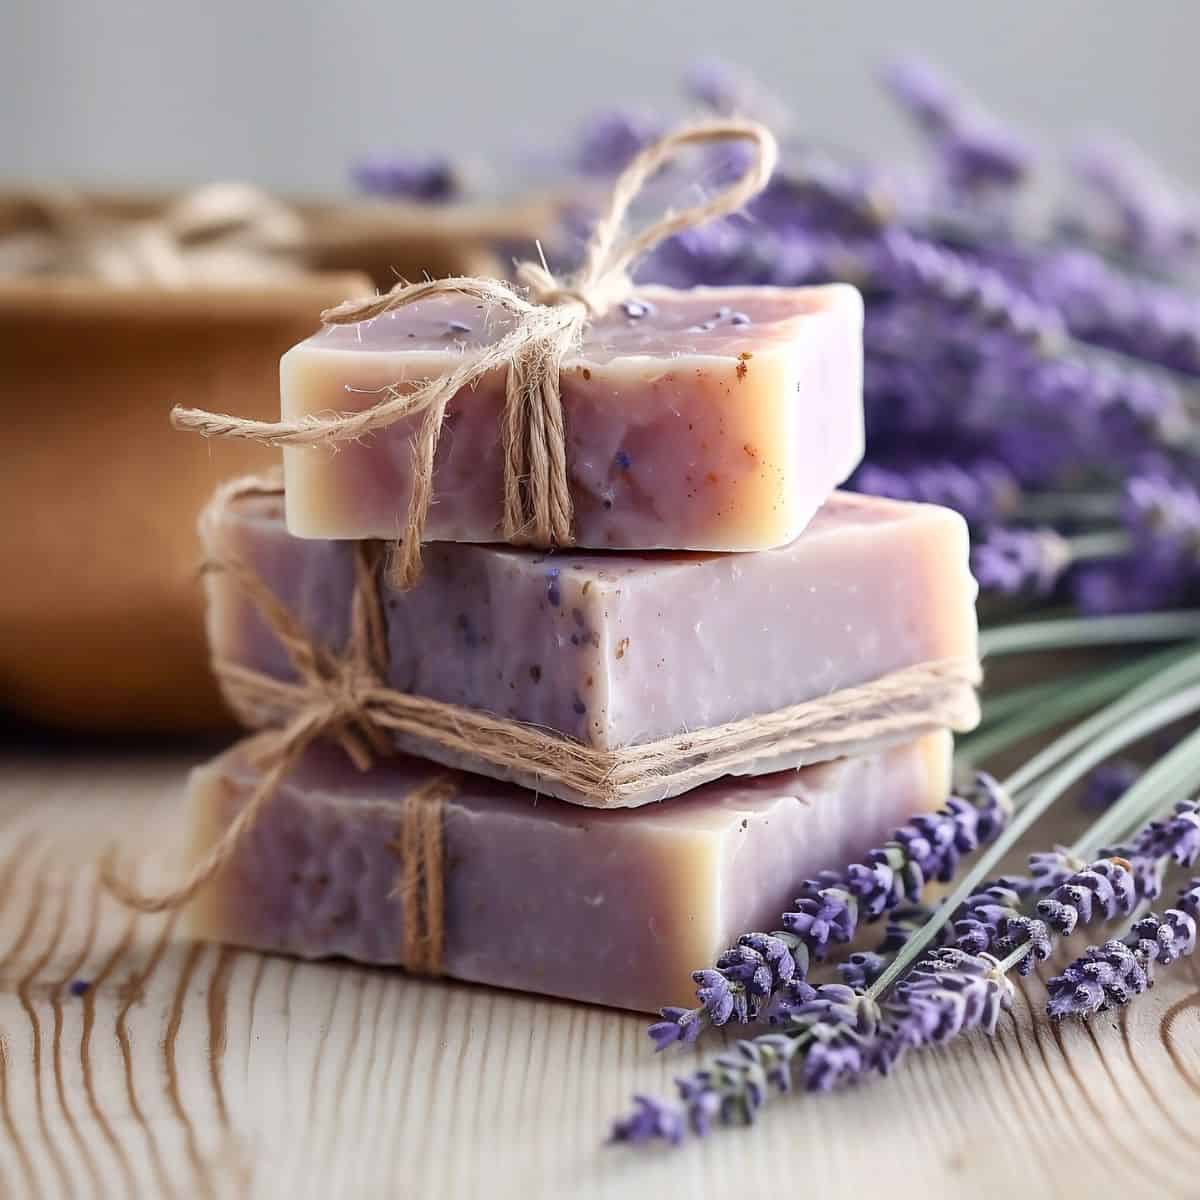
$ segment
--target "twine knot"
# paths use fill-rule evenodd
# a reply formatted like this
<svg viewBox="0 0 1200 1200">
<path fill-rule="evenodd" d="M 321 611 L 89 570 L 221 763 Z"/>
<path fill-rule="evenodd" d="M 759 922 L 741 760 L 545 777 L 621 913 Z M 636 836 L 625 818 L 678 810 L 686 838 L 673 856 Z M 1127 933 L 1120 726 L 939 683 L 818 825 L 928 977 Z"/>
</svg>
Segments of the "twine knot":
<svg viewBox="0 0 1200 1200">
<path fill-rule="evenodd" d="M 631 293 L 633 265 L 658 243 L 678 233 L 739 209 L 767 185 L 778 157 L 774 135 L 755 121 L 726 119 L 685 126 L 644 148 L 615 180 L 608 206 L 596 220 L 578 271 L 561 281 L 542 263 L 522 262 L 515 275 L 526 296 L 496 279 L 454 278 L 411 284 L 401 281 L 387 295 L 347 302 L 321 314 L 325 324 L 354 324 L 436 295 L 462 295 L 505 310 L 514 316 L 514 329 L 446 375 L 416 384 L 389 387 L 380 401 L 365 410 L 326 417 L 308 416 L 292 422 L 260 422 L 193 409 L 175 408 L 173 424 L 205 435 L 242 438 L 277 446 L 328 446 L 362 437 L 409 417 L 421 416 L 412 449 L 412 490 L 404 529 L 390 571 L 394 584 L 405 589 L 418 580 L 438 442 L 449 401 L 496 368 L 508 370 L 500 434 L 503 446 L 504 492 L 499 536 L 505 541 L 548 549 L 573 545 L 573 509 L 567 469 L 566 436 L 559 379 L 563 359 L 580 344 L 587 321 L 599 318 Z M 753 151 L 740 177 L 703 203 L 663 215 L 638 234 L 622 239 L 625 216 L 651 176 L 685 147 L 731 139 L 749 141 Z"/>
</svg>

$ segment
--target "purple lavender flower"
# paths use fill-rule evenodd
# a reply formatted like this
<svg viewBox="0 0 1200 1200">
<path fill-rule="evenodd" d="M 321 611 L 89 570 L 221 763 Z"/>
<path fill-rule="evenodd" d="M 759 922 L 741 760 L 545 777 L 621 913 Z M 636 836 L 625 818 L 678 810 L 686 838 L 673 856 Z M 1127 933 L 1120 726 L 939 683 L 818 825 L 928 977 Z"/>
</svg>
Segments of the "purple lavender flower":
<svg viewBox="0 0 1200 1200">
<path fill-rule="evenodd" d="M 704 1028 L 703 1017 L 706 1009 L 687 1009 L 675 1006 L 665 1006 L 659 1011 L 662 1020 L 651 1025 L 647 1031 L 657 1050 L 661 1050 L 677 1042 L 687 1045 L 695 1041 Z"/>
<path fill-rule="evenodd" d="M 1177 909 L 1167 909 L 1162 918 L 1150 912 L 1134 923 L 1130 930 L 1127 943 L 1134 947 L 1137 954 L 1147 962 L 1168 965 L 1194 951 L 1196 942 L 1196 922 L 1192 915 Z"/>
<path fill-rule="evenodd" d="M 1082 340 L 1193 375 L 1200 374 L 1200 304 L 1190 292 L 1130 276 L 1093 252 L 1071 247 L 1046 254 L 1029 267 L 1029 289 L 1039 300 L 1058 309 L 1072 334 Z"/>
<path fill-rule="evenodd" d="M 906 466 L 889 467 L 870 461 L 864 463 L 852 480 L 853 489 L 869 494 L 916 502 L 939 504 L 956 509 L 972 524 L 984 524 L 1011 514 L 1019 499 L 1020 490 L 1011 473 L 1001 463 L 985 460 L 967 464 L 952 461 L 911 463 Z"/>
<path fill-rule="evenodd" d="M 1163 473 L 1133 477 L 1127 484 L 1125 495 L 1125 522 L 1134 540 L 1135 547 L 1133 560 L 1140 575 L 1151 582 L 1159 593 L 1171 596 L 1176 603 L 1186 600 L 1193 589 L 1200 585 L 1200 491 L 1190 482 L 1174 479 Z"/>
<path fill-rule="evenodd" d="M 931 1044 L 941 1044 L 972 1028 L 982 1028 L 990 1035 L 994 1033 L 1000 1014 L 1011 1006 L 1013 991 L 1011 981 L 1000 971 L 998 961 L 989 954 L 975 955 L 953 948 L 941 948 L 933 951 L 920 960 L 897 986 L 891 999 L 885 1004 L 877 1068 L 887 1073 L 905 1051 Z"/>
<path fill-rule="evenodd" d="M 461 194 L 462 184 L 458 172 L 450 161 L 442 157 L 404 158 L 393 156 L 378 156 L 366 159 L 354 166 L 352 173 L 355 184 L 363 192 L 369 195 L 393 199 L 405 199 L 428 203 L 449 201 Z"/>
<path fill-rule="evenodd" d="M 995 839 L 1011 816 L 1011 801 L 992 777 L 981 772 L 965 796 L 951 796 L 939 812 L 918 815 L 898 829 L 886 845 L 870 852 L 864 862 L 803 882 L 792 911 L 782 914 L 783 931 L 745 934 L 708 969 L 694 972 L 698 1004 L 696 1009 L 664 1008 L 648 1032 L 657 1049 L 694 1041 L 705 1026 L 757 1020 L 786 986 L 804 982 L 811 959 L 822 961 L 832 946 L 848 943 L 860 926 L 917 902 L 927 880 L 951 880 L 962 856 Z M 895 944 L 901 928 L 890 929 L 884 945 Z"/>
<path fill-rule="evenodd" d="M 685 95 L 716 113 L 725 116 L 735 115 L 755 118 L 773 128 L 779 128 L 785 123 L 786 113 L 780 101 L 769 94 L 759 81 L 735 64 L 716 58 L 705 58 L 693 62 L 685 71 L 682 82 Z"/>
<path fill-rule="evenodd" d="M 1138 899 L 1155 900 L 1161 892 L 1162 878 L 1166 864 L 1172 861 L 1181 866 L 1192 867 L 1200 855 L 1200 800 L 1195 799 L 1178 802 L 1168 817 L 1150 821 L 1127 842 L 1107 853 L 1128 860 L 1135 879 Z"/>
<path fill-rule="evenodd" d="M 1063 883 L 1073 874 L 1085 866 L 1064 847 L 1056 846 L 1053 851 L 1031 853 L 1028 858 L 1029 870 L 1029 879 L 1027 889 L 1015 888 L 1024 896 L 1049 892 Z"/>
<path fill-rule="evenodd" d="M 974 316 L 985 326 L 1002 331 L 1038 347 L 1057 347 L 1063 343 L 1065 329 L 1057 313 L 1014 286 L 998 271 L 900 229 L 889 229 L 882 238 L 884 253 L 880 270 L 892 286 L 906 292 L 916 292 Z"/>
<path fill-rule="evenodd" d="M 609 1139 L 611 1143 L 642 1143 L 654 1140 L 663 1140 L 675 1146 L 682 1141 L 686 1127 L 683 1113 L 677 1105 L 668 1104 L 644 1095 L 635 1095 L 634 1100 L 635 1110 L 628 1116 L 618 1120 L 614 1124 Z"/>
<path fill-rule="evenodd" d="M 784 926 L 807 946 L 812 956 L 819 961 L 826 956 L 831 944 L 844 944 L 853 937 L 858 921 L 858 907 L 854 896 L 844 888 L 826 888 L 812 887 L 794 901 L 794 911 L 783 913 L 782 920 Z"/>
<path fill-rule="evenodd" d="M 1143 772 L 1143 768 L 1131 759 L 1119 758 L 1103 764 L 1091 772 L 1087 779 L 1085 791 L 1080 802 L 1084 809 L 1091 812 L 1104 812 L 1133 785 Z"/>
<path fill-rule="evenodd" d="M 888 960 L 885 954 L 877 951 L 860 951 L 852 954 L 836 968 L 843 984 L 859 991 L 864 991 L 877 980 L 887 966 Z"/>
<path fill-rule="evenodd" d="M 1021 896 L 1014 890 L 994 882 L 968 897 L 951 920 L 955 947 L 969 954 L 981 954 L 991 949 L 1009 920 L 1018 917 Z"/>
<path fill-rule="evenodd" d="M 1033 157 L 1029 145 L 1016 133 L 979 114 L 961 118 L 956 128 L 941 144 L 940 153 L 948 184 L 959 191 L 970 191 L 992 186 L 1009 188 L 1021 181 L 1031 166 Z"/>
<path fill-rule="evenodd" d="M 771 934 L 754 932 L 742 935 L 736 944 L 718 958 L 714 968 L 693 973 L 699 1007 L 691 1009 L 668 1006 L 660 1010 L 661 1020 L 651 1025 L 647 1032 L 658 1051 L 676 1042 L 691 1044 L 708 1025 L 722 1026 L 732 1020 L 745 1023 L 758 1019 L 771 997 L 792 980 L 803 981 L 809 966 L 809 949 L 805 943 L 789 932 L 781 931 Z"/>
<path fill-rule="evenodd" d="M 994 838 L 1004 826 L 1012 807 L 993 778 L 980 772 L 969 798 L 952 796 L 936 814 L 920 814 L 898 829 L 886 846 L 870 852 L 863 863 L 851 865 L 834 880 L 824 877 L 807 882 L 796 904 L 797 912 L 784 914 L 784 925 L 806 941 L 814 958 L 821 960 L 832 942 L 847 942 L 854 934 L 861 919 L 872 921 L 903 904 L 917 902 L 927 880 L 949 881 L 956 872 L 961 857 Z"/>
<path fill-rule="evenodd" d="M 711 1065 L 675 1081 L 681 1103 L 679 1107 L 636 1096 L 634 1112 L 614 1125 L 612 1141 L 638 1142 L 656 1139 L 677 1142 L 685 1127 L 702 1137 L 716 1124 L 749 1124 L 772 1093 L 786 1094 L 797 1084 L 805 1091 L 824 1092 L 853 1081 L 878 1067 L 878 1010 L 873 1001 L 859 991 L 836 983 L 815 988 L 796 979 L 785 988 L 788 1000 L 774 1011 L 772 1032 L 738 1042 L 735 1049 L 717 1056 Z"/>
<path fill-rule="evenodd" d="M 1130 557 L 1103 563 L 1088 563 L 1072 573 L 1069 583 L 1073 601 L 1082 615 L 1091 616 L 1148 612 L 1177 605 L 1180 599 L 1176 588 L 1142 570 L 1136 558 Z"/>
<path fill-rule="evenodd" d="M 1049 981 L 1047 1011 L 1052 1018 L 1059 1019 L 1069 1015 L 1085 1016 L 1124 1004 L 1151 986 L 1144 964 L 1123 941 L 1114 939 L 1088 949 L 1082 957 L 1072 962 L 1064 972 Z"/>
<path fill-rule="evenodd" d="M 1107 921 L 1131 912 L 1138 898 L 1134 877 L 1129 863 L 1121 858 L 1106 858 L 1074 873 L 1037 903 L 1037 913 L 1058 935 L 1069 936 L 1079 924 L 1086 925 L 1097 919 Z"/>
<path fill-rule="evenodd" d="M 1109 228 L 1094 229 L 1095 223 L 1085 216 L 1071 220 L 1122 252 L 1157 266 L 1175 267 L 1179 257 L 1192 255 L 1200 244 L 1200 205 L 1193 197 L 1181 194 L 1162 174 L 1129 143 L 1109 135 L 1087 139 L 1072 156 L 1071 165 L 1078 179 L 1106 206 Z"/>
<path fill-rule="evenodd" d="M 1152 986 L 1154 964 L 1167 965 L 1194 952 L 1197 933 L 1196 917 L 1200 911 L 1200 880 L 1192 880 L 1179 893 L 1177 908 L 1168 909 L 1162 916 L 1150 913 L 1136 920 L 1123 938 L 1092 947 L 1049 982 L 1047 1012 L 1056 1020 L 1070 1015 L 1084 1017 L 1122 1005 Z"/>
<path fill-rule="evenodd" d="M 895 222 L 897 203 L 878 173 L 809 152 L 802 159 L 789 162 L 779 169 L 764 190 L 749 203 L 747 211 L 754 222 L 761 222 L 774 231 L 799 237 L 816 233 L 851 240 L 870 239 Z"/>
<path fill-rule="evenodd" d="M 605 176 L 618 174 L 643 148 L 665 132 L 661 119 L 645 113 L 620 108 L 599 114 L 590 119 L 583 131 L 577 162 L 578 169 L 585 174 Z"/>
<path fill-rule="evenodd" d="M 1034 854 L 1030 857 L 1031 877 L 1005 877 L 988 884 L 967 899 L 950 920 L 955 948 L 969 954 L 991 953 L 1005 959 L 1024 947 L 1026 952 L 1014 963 L 1019 973 L 1026 976 L 1051 953 L 1054 936 L 1070 934 L 1078 925 L 1129 913 L 1141 895 L 1134 865 L 1120 857 L 1106 857 L 1086 866 L 1077 866 L 1061 848 L 1051 853 Z M 1035 917 L 1023 911 L 1027 899 L 1042 892 Z"/>
<path fill-rule="evenodd" d="M 926 132 L 939 137 L 948 134 L 958 118 L 961 102 L 957 91 L 948 78 L 928 60 L 918 54 L 894 58 L 887 63 L 880 75 L 884 86 Z"/>
<path fill-rule="evenodd" d="M 947 205 L 981 208 L 998 194 L 1004 197 L 1025 177 L 1034 157 L 1026 141 L 987 112 L 925 59 L 908 57 L 890 62 L 882 78 L 885 86 L 927 136 L 938 166 L 940 188 L 931 198 Z"/>
<path fill-rule="evenodd" d="M 972 552 L 972 567 L 982 589 L 1012 595 L 1028 592 L 1038 596 L 1046 596 L 1052 593 L 1071 559 L 1070 549 L 1066 540 L 1051 528 L 1025 529 L 997 527 L 990 530 L 985 539 L 974 546 Z"/>
</svg>

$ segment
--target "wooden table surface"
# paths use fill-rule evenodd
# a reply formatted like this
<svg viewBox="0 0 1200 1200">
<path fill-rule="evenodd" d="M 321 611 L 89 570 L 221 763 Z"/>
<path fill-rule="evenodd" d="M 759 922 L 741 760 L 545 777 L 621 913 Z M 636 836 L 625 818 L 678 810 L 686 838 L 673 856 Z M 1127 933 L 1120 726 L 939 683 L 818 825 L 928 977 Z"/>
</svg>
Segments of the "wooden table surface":
<svg viewBox="0 0 1200 1200">
<path fill-rule="evenodd" d="M 94 857 L 114 834 L 168 861 L 173 815 L 193 751 L 156 752 L 9 746 L 0 763 L 0 1197 L 283 1197 L 620 1197 L 624 1200 L 701 1195 L 814 1197 L 1180 1197 L 1200 1195 L 1200 979 L 1195 962 L 1179 964 L 1125 1014 L 1054 1028 L 1040 1014 L 1044 987 L 1031 979 L 993 1042 L 978 1037 L 913 1057 L 891 1080 L 833 1096 L 777 1099 L 753 1130 L 721 1131 L 701 1145 L 637 1152 L 602 1145 L 609 1121 L 637 1090 L 663 1093 L 694 1056 L 652 1054 L 638 1015 L 339 964 L 308 964 L 184 941 L 167 918 L 130 917 L 99 889 Z M 69 985 L 78 979 L 91 984 L 81 997 Z"/>
</svg>

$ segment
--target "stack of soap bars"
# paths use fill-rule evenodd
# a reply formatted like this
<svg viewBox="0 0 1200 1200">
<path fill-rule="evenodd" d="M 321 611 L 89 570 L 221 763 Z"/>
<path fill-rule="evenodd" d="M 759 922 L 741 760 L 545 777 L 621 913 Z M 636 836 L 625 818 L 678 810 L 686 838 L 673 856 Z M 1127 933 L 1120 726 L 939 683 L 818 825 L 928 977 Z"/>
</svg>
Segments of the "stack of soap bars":
<svg viewBox="0 0 1200 1200">
<path fill-rule="evenodd" d="M 249 728 L 271 732 L 303 719 L 314 694 L 326 728 L 280 768 L 263 764 L 261 732 L 193 774 L 188 798 L 191 854 L 202 861 L 274 768 L 279 780 L 221 869 L 192 901 L 188 919 L 198 936 L 303 957 L 336 956 L 639 1010 L 688 1001 L 691 976 L 747 929 L 775 929 L 804 878 L 854 861 L 912 815 L 941 805 L 949 790 L 951 735 L 978 719 L 970 677 L 978 656 L 965 524 L 950 510 L 837 492 L 863 453 L 861 300 L 852 287 L 642 290 L 594 322 L 561 368 L 561 393 L 574 544 L 551 551 L 499 543 L 505 372 L 495 370 L 451 400 L 438 442 L 420 580 L 404 587 L 387 567 L 413 489 L 415 416 L 355 443 L 284 449 L 284 480 L 236 481 L 221 490 L 202 517 L 213 660 L 231 703 Z M 284 418 L 358 409 L 454 368 L 506 335 L 511 318 L 443 294 L 352 325 L 330 326 L 285 354 L 280 381 Z"/>
</svg>

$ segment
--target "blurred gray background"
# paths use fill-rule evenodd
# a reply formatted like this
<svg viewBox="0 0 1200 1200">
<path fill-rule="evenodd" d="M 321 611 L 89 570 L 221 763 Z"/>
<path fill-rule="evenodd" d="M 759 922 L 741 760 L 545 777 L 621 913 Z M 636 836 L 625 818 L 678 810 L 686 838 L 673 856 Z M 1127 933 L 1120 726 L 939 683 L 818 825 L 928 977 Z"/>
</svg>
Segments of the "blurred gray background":
<svg viewBox="0 0 1200 1200">
<path fill-rule="evenodd" d="M 1187 182 L 1200 182 L 1195 86 L 1200 0 L 876 0 L 872 3 L 785 0 L 756 4 L 730 0 L 440 0 L 434 4 L 395 0 L 0 0 L 0 175 L 9 180 L 175 184 L 238 176 L 299 193 L 333 193 L 346 189 L 346 163 L 366 151 L 445 150 L 463 156 L 494 157 L 515 146 L 562 142 L 587 111 L 619 101 L 669 106 L 683 66 L 710 54 L 745 64 L 795 109 L 800 130 L 871 153 L 906 154 L 906 130 L 874 83 L 876 66 L 891 50 L 919 48 L 937 59 L 992 107 L 1051 145 L 1097 125 L 1118 127 Z"/>
</svg>

